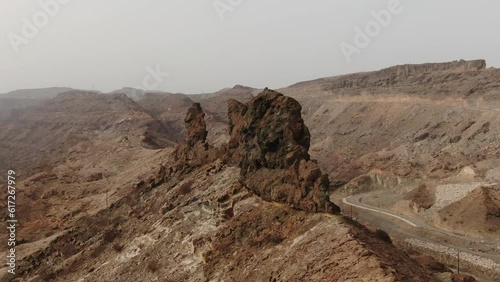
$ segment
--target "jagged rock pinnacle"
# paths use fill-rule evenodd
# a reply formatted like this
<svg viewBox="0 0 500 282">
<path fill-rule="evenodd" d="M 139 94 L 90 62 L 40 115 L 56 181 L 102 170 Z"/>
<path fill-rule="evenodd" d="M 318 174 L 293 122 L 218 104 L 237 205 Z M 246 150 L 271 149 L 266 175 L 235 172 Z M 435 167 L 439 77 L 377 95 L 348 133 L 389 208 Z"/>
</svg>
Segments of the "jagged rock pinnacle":
<svg viewBox="0 0 500 282">
<path fill-rule="evenodd" d="M 199 103 L 194 103 L 188 110 L 187 114 L 185 118 L 185 124 L 187 132 L 187 142 L 188 146 L 194 146 L 197 142 L 205 143 L 207 135 L 206 124 L 204 119 L 205 115 Z"/>
<path fill-rule="evenodd" d="M 340 211 L 339 207 L 329 201 L 329 180 L 327 175 L 322 173 L 316 161 L 311 160 L 308 152 L 310 144 L 310 133 L 301 116 L 301 105 L 294 99 L 283 95 L 275 91 L 266 89 L 246 104 L 233 100 L 228 100 L 228 110 L 230 139 L 227 145 L 216 148 L 212 147 L 206 142 L 207 132 L 204 119 L 205 115 L 200 104 L 196 103 L 189 109 L 185 119 L 187 134 L 187 141 L 179 145 L 173 153 L 176 163 L 172 171 L 181 172 L 190 172 L 191 168 L 211 163 L 217 159 L 228 164 L 240 166 L 240 182 L 265 200 L 280 202 L 308 212 L 331 212 L 336 213 Z"/>
<path fill-rule="evenodd" d="M 206 124 L 204 119 L 205 114 L 199 103 L 195 103 L 189 108 L 184 120 L 186 129 L 186 141 L 178 145 L 172 154 L 173 158 L 177 162 L 175 166 L 178 167 L 178 170 L 183 171 L 188 167 L 196 167 L 211 162 L 216 159 L 217 154 L 217 150 L 216 150 L 206 142 L 207 134 Z"/>
<path fill-rule="evenodd" d="M 267 200 L 286 203 L 296 208 L 311 212 L 323 211 L 330 212 L 338 212 L 339 208 L 329 201 L 328 197 L 329 183 L 328 177 L 322 174 L 320 169 L 315 161 L 311 161 L 308 152 L 310 144 L 310 133 L 301 116 L 301 105 L 294 99 L 283 95 L 275 91 L 267 89 L 247 103 L 243 104 L 233 100 L 228 101 L 228 114 L 230 121 L 230 140 L 228 144 L 229 155 L 232 161 L 237 162 L 241 169 L 241 182 L 255 193 Z"/>
</svg>

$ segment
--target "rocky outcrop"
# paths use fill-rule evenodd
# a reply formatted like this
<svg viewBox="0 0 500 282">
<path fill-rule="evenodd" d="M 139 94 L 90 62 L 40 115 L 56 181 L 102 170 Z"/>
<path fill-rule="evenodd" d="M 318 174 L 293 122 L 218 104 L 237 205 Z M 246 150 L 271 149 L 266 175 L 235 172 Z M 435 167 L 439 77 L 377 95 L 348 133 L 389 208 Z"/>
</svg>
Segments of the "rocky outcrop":
<svg viewBox="0 0 500 282">
<path fill-rule="evenodd" d="M 234 162 L 238 162 L 241 169 L 241 183 L 258 195 L 267 200 L 289 204 L 293 207 L 310 212 L 339 212 L 339 208 L 328 200 L 329 194 L 329 181 L 327 175 L 322 174 L 316 161 L 311 160 L 308 152 L 310 144 L 310 133 L 301 116 L 301 106 L 296 100 L 271 90 L 266 89 L 253 99 L 245 104 L 240 103 L 234 100 L 229 101 L 228 115 L 230 120 L 230 140 L 228 144 L 229 159 Z"/>
<path fill-rule="evenodd" d="M 307 94 L 310 99 L 315 90 L 321 87 L 321 91 L 325 91 L 330 92 L 335 95 L 350 96 L 356 96 L 360 94 L 359 88 L 368 88 L 370 96 L 386 95 L 392 92 L 401 95 L 402 93 L 413 96 L 441 96 L 445 94 L 447 98 L 452 94 L 455 96 L 474 96 L 479 97 L 478 94 L 488 93 L 489 88 L 494 88 L 493 84 L 485 84 L 477 85 L 477 81 L 473 78 L 484 78 L 487 80 L 491 79 L 491 74 L 487 68 L 486 60 L 473 60 L 469 61 L 461 60 L 449 62 L 439 63 L 409 64 L 394 66 L 377 71 L 350 74 L 302 82 L 296 84 L 282 90 L 287 95 L 292 95 L 297 98 L 296 92 L 299 95 Z M 397 86 L 400 91 L 397 92 L 386 89 Z M 309 89 L 305 92 L 299 90 L 305 87 Z M 450 88 L 450 92 L 442 90 Z M 372 88 L 378 88 L 378 91 Z M 401 89 L 407 90 L 402 92 Z"/>
<path fill-rule="evenodd" d="M 310 133 L 301 116 L 301 106 L 296 100 L 271 90 L 266 89 L 256 97 L 244 104 L 232 99 L 228 101 L 228 110 L 230 139 L 228 144 L 215 148 L 206 143 L 207 131 L 204 119 L 205 115 L 199 103 L 194 103 L 188 111 L 185 121 L 187 140 L 178 146 L 172 154 L 175 163 L 168 167 L 163 167 L 150 185 L 155 187 L 177 174 L 187 173 L 202 165 L 209 164 L 220 158 L 222 165 L 227 164 L 240 167 L 240 182 L 257 195 L 268 201 L 274 201 L 289 205 L 294 208 L 310 212 L 329 212 L 336 213 L 340 212 L 339 207 L 329 201 L 329 180 L 327 175 L 322 173 L 316 161 L 311 160 L 308 152 L 310 144 Z"/>
<path fill-rule="evenodd" d="M 482 60 L 471 60 L 467 61 L 463 60 L 457 60 L 452 62 L 438 63 L 411 64 L 401 65 L 391 67 L 381 70 L 380 74 L 390 75 L 405 76 L 419 74 L 424 73 L 428 73 L 444 71 L 456 72 L 475 71 L 482 70 L 486 68 L 486 61 L 481 59 Z"/>
<path fill-rule="evenodd" d="M 207 135 L 206 124 L 204 119 L 205 115 L 199 103 L 194 103 L 188 110 L 185 120 L 186 134 L 187 138 L 185 142 L 179 144 L 172 154 L 173 159 L 175 162 L 165 173 L 160 174 L 167 175 L 180 172 L 185 174 L 194 168 L 212 162 L 221 156 L 220 150 L 209 145 L 206 139 Z"/>
<path fill-rule="evenodd" d="M 267 89 L 245 104 L 232 99 L 228 100 L 228 110 L 230 139 L 227 145 L 215 148 L 206 143 L 207 131 L 204 119 L 205 115 L 200 105 L 196 103 L 189 109 L 185 121 L 187 140 L 178 146 L 173 153 L 174 165 L 161 171 L 154 183 L 162 184 L 166 179 L 179 172 L 186 173 L 199 166 L 210 163 L 217 159 L 221 159 L 225 163 L 240 167 L 240 182 L 256 194 L 266 200 L 287 204 L 295 208 L 310 212 L 331 212 L 336 213 L 340 211 L 339 207 L 329 201 L 329 181 L 328 176 L 322 173 L 316 161 L 311 160 L 308 152 L 310 144 L 310 133 L 301 116 L 301 106 L 296 100 L 271 90 Z"/>
<path fill-rule="evenodd" d="M 205 115 L 199 103 L 194 103 L 188 110 L 187 114 L 184 121 L 186 126 L 187 134 L 187 141 L 188 146 L 193 147 L 197 142 L 206 143 L 206 138 L 208 133 L 206 129 L 206 124 L 204 119 Z"/>
</svg>

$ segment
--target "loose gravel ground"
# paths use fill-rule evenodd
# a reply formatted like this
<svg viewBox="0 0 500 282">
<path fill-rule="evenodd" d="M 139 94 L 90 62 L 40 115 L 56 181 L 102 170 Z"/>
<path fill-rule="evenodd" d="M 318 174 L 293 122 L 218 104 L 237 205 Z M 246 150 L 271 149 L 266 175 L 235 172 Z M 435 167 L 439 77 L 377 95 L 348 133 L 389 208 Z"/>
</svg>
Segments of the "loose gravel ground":
<svg viewBox="0 0 500 282">
<path fill-rule="evenodd" d="M 439 210 L 455 202 L 460 200 L 465 197 L 471 192 L 476 189 L 480 187 L 485 184 L 482 182 L 473 182 L 475 183 L 455 184 L 440 185 L 436 187 L 436 202 L 432 209 Z"/>
<path fill-rule="evenodd" d="M 495 168 L 487 171 L 486 175 L 486 179 L 490 181 L 500 181 L 500 166 L 499 168 Z"/>
</svg>

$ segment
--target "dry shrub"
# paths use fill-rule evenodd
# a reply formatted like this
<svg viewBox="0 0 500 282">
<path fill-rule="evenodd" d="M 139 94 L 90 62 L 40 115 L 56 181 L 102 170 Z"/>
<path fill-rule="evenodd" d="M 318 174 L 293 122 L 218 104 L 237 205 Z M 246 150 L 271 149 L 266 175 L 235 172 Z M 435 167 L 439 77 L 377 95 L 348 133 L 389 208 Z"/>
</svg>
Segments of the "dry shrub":
<svg viewBox="0 0 500 282">
<path fill-rule="evenodd" d="M 447 268 L 444 264 L 437 261 L 432 257 L 431 256 L 423 255 L 419 255 L 416 257 L 414 257 L 414 259 L 418 264 L 423 266 L 427 269 L 434 273 L 451 272 L 451 270 Z"/>
<path fill-rule="evenodd" d="M 78 248 L 71 243 L 67 243 L 63 245 L 60 251 L 61 251 L 64 257 L 64 258 L 68 258 L 78 253 Z"/>
<path fill-rule="evenodd" d="M 376 237 L 387 243 L 392 244 L 392 240 L 388 234 L 388 233 L 383 230 L 379 229 L 378 228 L 375 232 Z"/>
<path fill-rule="evenodd" d="M 181 185 L 179 189 L 179 193 L 182 195 L 185 195 L 191 192 L 192 186 L 194 182 L 193 180 L 188 180 Z"/>
<path fill-rule="evenodd" d="M 271 235 L 265 238 L 265 241 L 270 242 L 272 244 L 279 244 L 284 241 L 284 238 L 280 235 L 272 234 L 274 235 Z"/>
<path fill-rule="evenodd" d="M 461 273 L 463 274 L 452 273 L 450 276 L 452 282 L 476 282 L 477 280 L 472 276 L 465 274 Z"/>
<path fill-rule="evenodd" d="M 124 221 L 122 216 L 119 215 L 115 217 L 111 220 L 111 223 L 113 227 L 117 227 L 121 225 L 123 222 Z"/>
<path fill-rule="evenodd" d="M 96 258 L 100 256 L 104 251 L 106 247 L 104 246 L 106 245 L 100 245 L 98 246 L 94 249 L 90 255 L 92 258 Z"/>
<path fill-rule="evenodd" d="M 117 229 L 113 228 L 106 230 L 103 235 L 103 239 L 105 243 L 109 243 L 113 242 L 114 239 L 119 236 L 119 231 Z"/>
<path fill-rule="evenodd" d="M 116 252 L 120 253 L 124 248 L 124 245 L 119 243 L 115 243 L 113 246 L 113 248 Z"/>
<path fill-rule="evenodd" d="M 53 231 L 49 231 L 44 234 L 45 237 L 49 237 L 55 234 L 55 232 Z"/>
<path fill-rule="evenodd" d="M 148 270 L 152 272 L 153 273 L 157 272 L 160 266 L 158 262 L 159 261 L 153 260 L 151 260 L 148 264 L 147 266 Z"/>
<path fill-rule="evenodd" d="M 219 253 L 223 254 L 227 254 L 231 253 L 231 244 L 227 243 L 222 243 L 217 245 L 216 244 L 216 249 Z M 253 242 L 248 242 L 251 243 Z"/>
<path fill-rule="evenodd" d="M 62 276 L 71 274 L 77 272 L 82 266 L 84 261 L 81 259 L 77 259 L 79 260 L 73 260 L 68 267 L 65 268 L 61 273 Z"/>
<path fill-rule="evenodd" d="M 52 271 L 47 270 L 47 272 L 41 274 L 41 276 L 44 282 L 45 281 L 53 281 L 57 278 L 57 274 L 54 272 L 50 272 Z"/>
</svg>

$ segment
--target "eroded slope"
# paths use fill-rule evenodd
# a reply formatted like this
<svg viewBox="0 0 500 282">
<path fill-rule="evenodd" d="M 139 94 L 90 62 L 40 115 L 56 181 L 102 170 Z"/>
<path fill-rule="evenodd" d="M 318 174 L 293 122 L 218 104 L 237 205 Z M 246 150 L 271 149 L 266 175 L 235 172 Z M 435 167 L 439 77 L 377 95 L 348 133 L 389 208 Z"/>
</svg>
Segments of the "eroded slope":
<svg viewBox="0 0 500 282">
<path fill-rule="evenodd" d="M 279 197 L 269 199 L 281 202 L 264 201 L 255 190 L 241 184 L 259 169 L 240 172 L 240 168 L 231 165 L 236 160 L 229 147 L 212 147 L 206 143 L 206 132 L 200 105 L 196 103 L 189 111 L 185 120 L 188 128 L 188 139 L 176 149 L 154 175 L 137 183 L 135 187 L 93 216 L 82 217 L 61 235 L 50 237 L 40 250 L 24 258 L 21 265 L 22 280 L 80 281 L 242 281 L 250 278 L 256 281 L 435 281 L 434 277 L 408 256 L 390 244 L 374 237 L 369 230 L 332 213 L 315 213 L 307 203 L 329 200 L 304 197 L 302 210 L 293 209 L 294 203 Z M 272 109 L 275 102 L 286 98 L 267 89 L 247 104 L 249 108 L 259 105 L 259 101 L 268 100 L 261 108 Z M 279 176 L 281 169 L 290 169 L 308 159 L 298 157 L 287 167 L 265 165 L 270 177 Z M 241 163 L 250 160 L 244 156 L 257 151 L 242 143 L 236 159 Z M 287 194 L 302 190 L 300 186 L 291 185 L 282 190 L 283 183 L 274 183 L 270 188 Z M 292 109 L 271 112 L 278 118 L 296 112 Z M 300 122 L 300 111 L 294 119 L 276 119 L 284 124 Z M 266 126 L 256 130 L 256 134 L 265 132 Z M 287 146 L 287 142 L 280 142 L 277 149 L 282 146 Z M 233 124 L 235 128 L 244 128 L 244 125 Z M 284 126 L 289 133 L 295 132 Z M 329 211 L 319 207 L 318 211 Z M 299 183 L 306 180 L 298 178 Z"/>
</svg>

